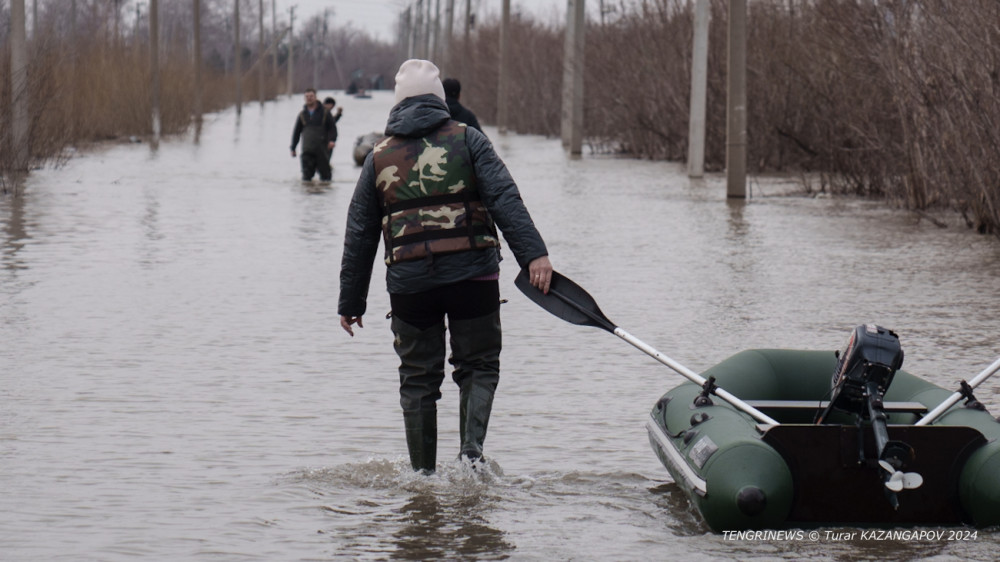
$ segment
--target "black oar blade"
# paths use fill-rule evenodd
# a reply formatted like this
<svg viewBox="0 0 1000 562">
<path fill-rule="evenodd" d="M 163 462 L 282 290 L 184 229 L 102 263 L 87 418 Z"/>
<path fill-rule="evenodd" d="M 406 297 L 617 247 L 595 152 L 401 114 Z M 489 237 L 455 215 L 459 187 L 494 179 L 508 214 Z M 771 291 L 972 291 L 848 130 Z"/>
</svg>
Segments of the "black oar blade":
<svg viewBox="0 0 1000 562">
<path fill-rule="evenodd" d="M 528 269 L 522 269 L 515 280 L 515 285 L 531 300 L 554 315 L 566 321 L 574 324 L 601 328 L 613 333 L 616 326 L 604 315 L 593 298 L 581 287 L 557 272 L 553 271 L 549 294 L 544 293 L 530 284 Z"/>
</svg>

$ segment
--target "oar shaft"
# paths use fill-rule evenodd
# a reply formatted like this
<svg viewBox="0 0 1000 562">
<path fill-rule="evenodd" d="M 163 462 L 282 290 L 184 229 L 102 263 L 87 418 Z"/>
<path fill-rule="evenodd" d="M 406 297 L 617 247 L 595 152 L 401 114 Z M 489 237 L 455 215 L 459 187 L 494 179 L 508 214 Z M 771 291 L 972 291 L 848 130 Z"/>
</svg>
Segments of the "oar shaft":
<svg viewBox="0 0 1000 562">
<path fill-rule="evenodd" d="M 947 399 L 918 421 L 915 425 L 920 426 L 931 423 L 960 400 L 963 395 L 959 392 L 955 392 Z M 970 388 L 975 388 L 1000 369 L 1000 357 L 996 361 L 976 376 L 969 384 Z"/>
<path fill-rule="evenodd" d="M 615 326 L 614 334 L 672 369 L 694 383 L 700 385 L 704 385 L 706 381 L 703 377 L 653 348 L 621 328 Z M 760 422 L 769 425 L 780 425 L 777 421 L 723 389 L 717 387 L 714 392 L 719 397 L 740 410 L 748 414 Z"/>
</svg>

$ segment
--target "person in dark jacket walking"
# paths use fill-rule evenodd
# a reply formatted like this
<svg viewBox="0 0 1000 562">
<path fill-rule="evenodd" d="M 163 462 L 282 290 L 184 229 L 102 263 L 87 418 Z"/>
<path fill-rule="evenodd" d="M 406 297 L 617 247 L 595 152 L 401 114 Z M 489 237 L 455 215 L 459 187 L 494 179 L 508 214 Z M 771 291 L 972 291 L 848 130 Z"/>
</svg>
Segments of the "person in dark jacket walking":
<svg viewBox="0 0 1000 562">
<path fill-rule="evenodd" d="M 461 122 L 473 127 L 481 132 L 482 129 L 474 113 L 459 102 L 461 90 L 461 84 L 457 79 L 449 78 L 443 81 L 443 86 L 449 111 L 452 118 L 457 121 Z"/>
<path fill-rule="evenodd" d="M 318 170 L 321 181 L 330 181 L 332 177 L 328 154 L 333 149 L 337 136 L 337 132 L 334 119 L 322 104 L 318 102 L 315 89 L 309 88 L 305 94 L 305 105 L 297 117 L 293 131 L 291 146 L 291 156 L 296 157 L 296 149 L 301 136 L 302 146 L 300 159 L 302 176 L 303 181 L 311 181 Z"/>
<path fill-rule="evenodd" d="M 395 350 L 399 357 L 400 395 L 408 452 L 413 469 L 429 475 L 436 467 L 437 431 L 436 404 L 445 375 L 446 331 L 450 336 L 452 376 L 460 391 L 460 457 L 476 467 L 482 462 L 483 446 L 498 380 L 501 342 L 499 283 L 500 243 L 495 226 L 499 226 L 520 267 L 528 269 L 532 285 L 547 293 L 553 271 L 545 245 L 523 203 L 514 180 L 486 137 L 479 131 L 450 118 L 437 66 L 427 60 L 404 61 L 395 78 L 396 105 L 391 109 L 384 137 L 366 158 L 349 208 L 341 272 L 338 311 L 343 329 L 353 337 L 353 325 L 361 326 L 380 236 L 384 241 L 387 287 L 390 297 Z"/>
<path fill-rule="evenodd" d="M 335 113 L 333 108 L 337 105 L 335 99 L 331 97 L 326 97 L 323 101 L 323 105 L 330 115 L 333 121 L 333 133 L 334 145 L 331 145 L 327 155 L 328 162 L 332 159 L 332 152 L 335 145 L 335 142 L 338 137 L 337 128 L 337 124 L 342 116 L 342 107 L 337 109 Z"/>
</svg>

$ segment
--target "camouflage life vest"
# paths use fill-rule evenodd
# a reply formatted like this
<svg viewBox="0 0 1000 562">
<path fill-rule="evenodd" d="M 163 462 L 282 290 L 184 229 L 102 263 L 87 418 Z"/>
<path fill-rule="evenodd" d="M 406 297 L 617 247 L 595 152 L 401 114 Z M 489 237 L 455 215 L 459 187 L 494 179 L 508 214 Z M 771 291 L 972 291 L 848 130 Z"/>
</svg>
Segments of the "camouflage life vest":
<svg viewBox="0 0 1000 562">
<path fill-rule="evenodd" d="M 377 189 L 383 204 L 382 230 L 385 243 L 385 262 L 390 265 L 396 262 L 419 259 L 432 255 L 495 247 L 499 244 L 494 224 L 477 191 L 471 156 L 465 142 L 466 125 L 451 120 L 424 138 L 389 137 L 374 145 L 373 154 Z"/>
</svg>

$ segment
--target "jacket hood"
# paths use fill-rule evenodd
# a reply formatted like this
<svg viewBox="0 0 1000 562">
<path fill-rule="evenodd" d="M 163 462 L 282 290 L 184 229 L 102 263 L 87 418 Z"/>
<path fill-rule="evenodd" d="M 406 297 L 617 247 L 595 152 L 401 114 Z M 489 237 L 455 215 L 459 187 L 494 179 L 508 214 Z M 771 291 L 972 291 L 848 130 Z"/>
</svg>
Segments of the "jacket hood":
<svg viewBox="0 0 1000 562">
<path fill-rule="evenodd" d="M 386 136 L 423 137 L 435 130 L 450 118 L 448 107 L 443 100 L 432 94 L 426 94 L 418 96 L 406 98 L 391 109 L 385 131 Z"/>
</svg>

